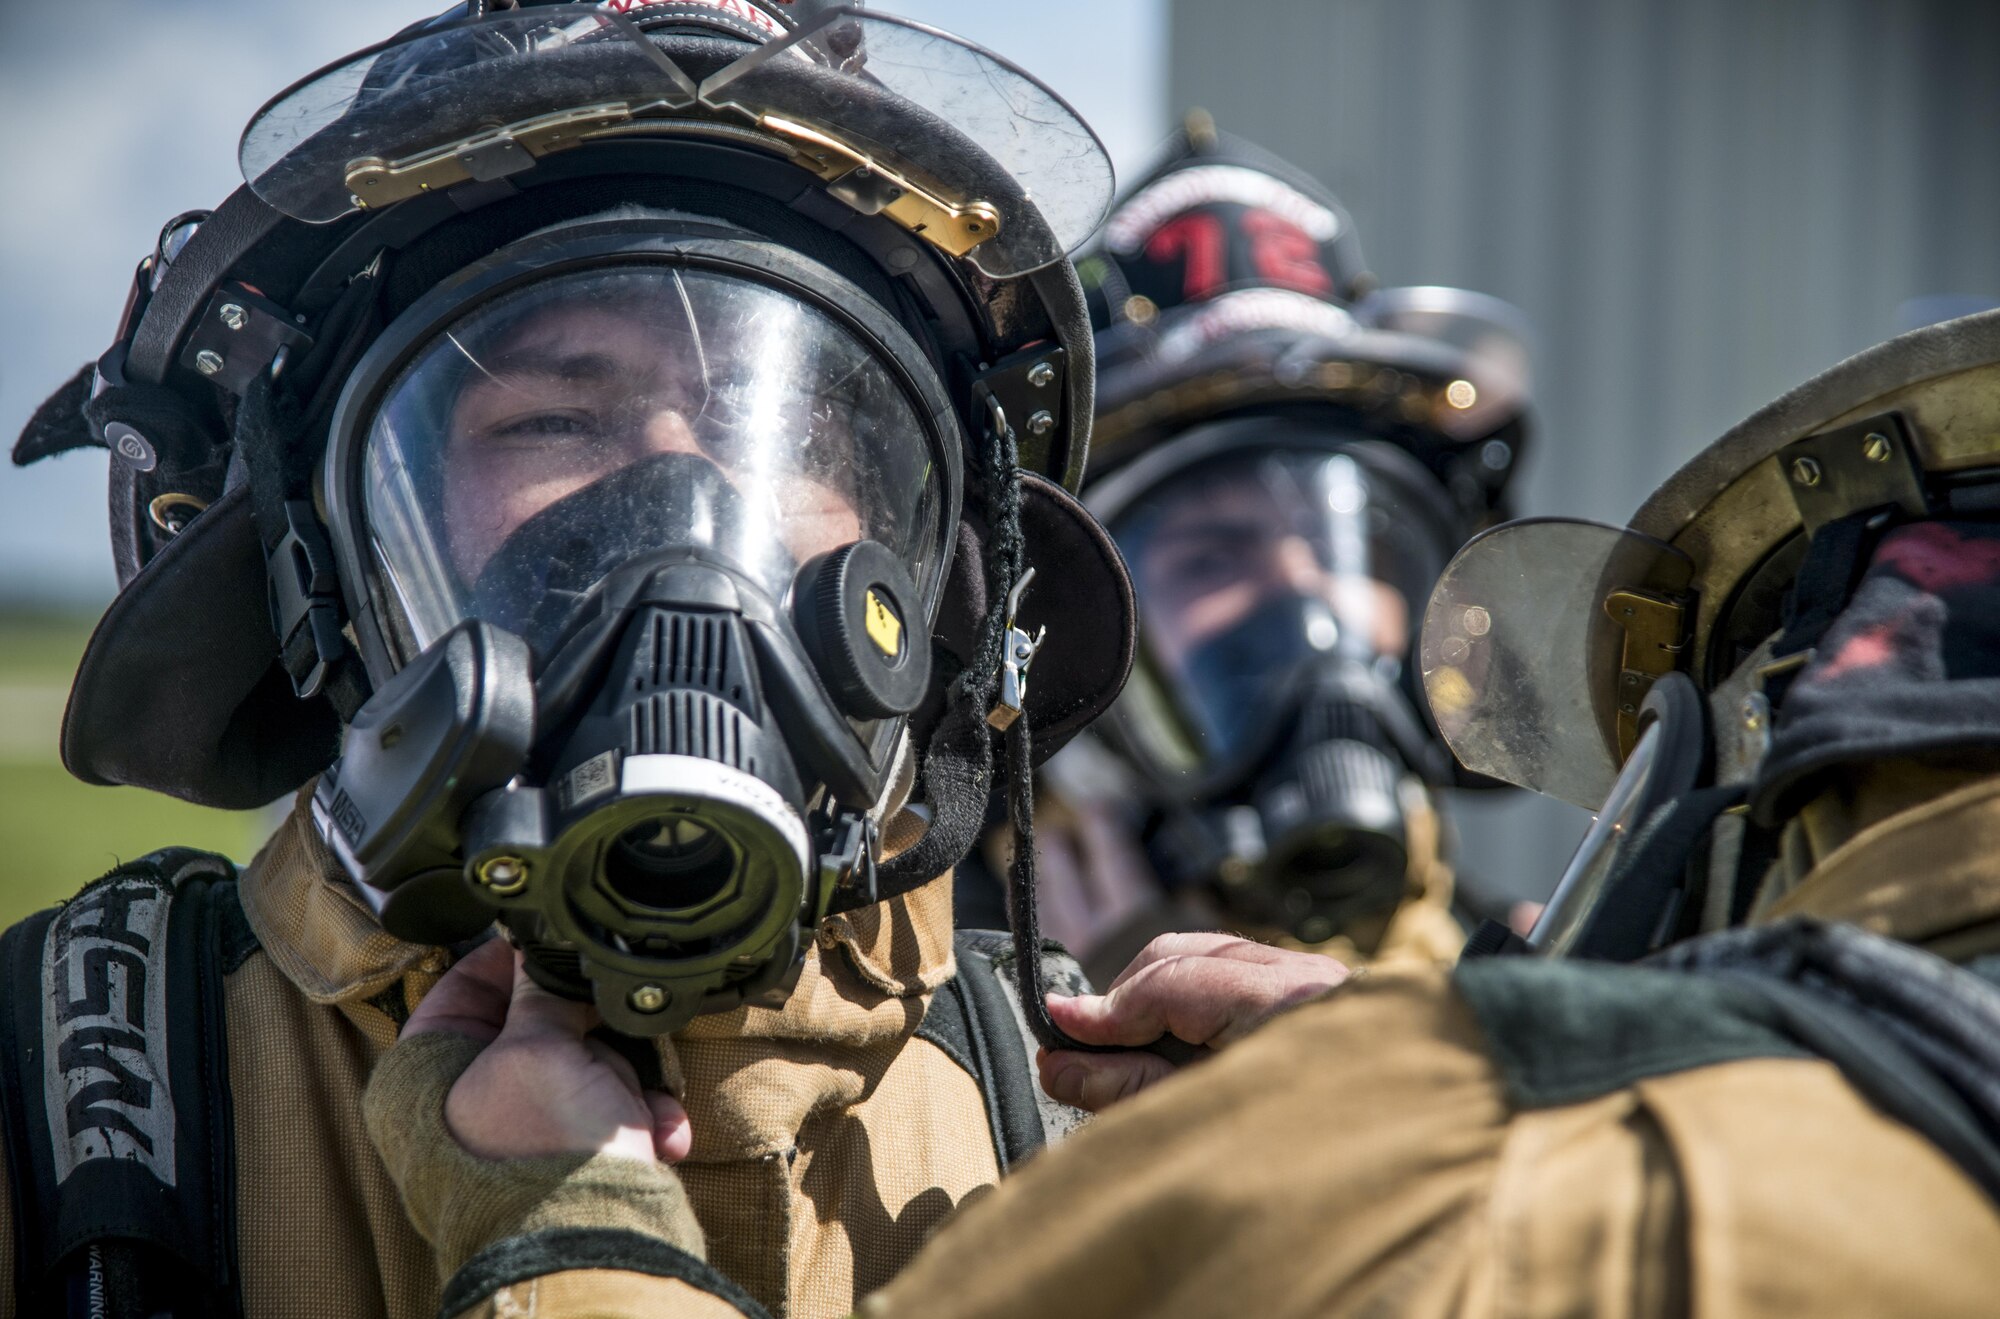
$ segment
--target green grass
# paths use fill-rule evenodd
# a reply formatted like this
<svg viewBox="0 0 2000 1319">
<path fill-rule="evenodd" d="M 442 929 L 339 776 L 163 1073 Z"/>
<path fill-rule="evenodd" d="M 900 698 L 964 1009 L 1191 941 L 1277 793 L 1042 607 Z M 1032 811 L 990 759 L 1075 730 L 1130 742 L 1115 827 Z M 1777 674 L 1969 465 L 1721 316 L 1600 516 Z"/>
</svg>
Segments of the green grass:
<svg viewBox="0 0 2000 1319">
<path fill-rule="evenodd" d="M 0 682 L 46 681 L 68 686 L 93 625 L 93 620 L 63 615 L 32 613 L 0 613 Z"/>
<path fill-rule="evenodd" d="M 77 781 L 61 767 L 57 748 L 63 699 L 93 620 L 47 615 L 0 614 L 0 929 L 74 892 L 113 866 L 164 846 L 185 845 L 219 851 L 239 861 L 248 859 L 272 825 L 266 813 L 212 811 L 138 789 L 93 787 Z"/>
<path fill-rule="evenodd" d="M 261 814 L 208 810 L 134 788 L 101 788 L 82 784 L 54 765 L 0 764 L 0 857 L 4 857 L 6 880 L 0 884 L 0 928 L 75 891 L 116 865 L 167 845 L 192 846 L 220 852 L 239 861 L 247 860 L 269 828 Z"/>
</svg>

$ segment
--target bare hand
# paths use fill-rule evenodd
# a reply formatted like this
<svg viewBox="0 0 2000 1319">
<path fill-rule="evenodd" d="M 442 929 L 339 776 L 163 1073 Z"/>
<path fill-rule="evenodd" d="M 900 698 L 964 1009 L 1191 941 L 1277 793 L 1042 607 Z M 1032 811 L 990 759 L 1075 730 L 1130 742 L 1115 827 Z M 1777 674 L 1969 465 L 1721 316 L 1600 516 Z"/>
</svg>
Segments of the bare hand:
<svg viewBox="0 0 2000 1319">
<path fill-rule="evenodd" d="M 1351 975 L 1344 965 L 1324 955 L 1283 950 L 1221 933 L 1164 934 L 1147 945 L 1104 994 L 1078 997 L 1049 995 L 1049 1011 L 1056 1024 L 1079 1042 L 1140 1047 L 1169 1033 L 1186 1042 L 1217 1049 L 1239 1039 L 1276 1013 L 1331 991 Z M 1042 1086 L 1052 1098 L 1095 1113 L 1173 1074 L 1177 1067 L 1154 1054 L 1141 1052 L 1092 1053 L 1043 1050 L 1038 1060 Z"/>
<path fill-rule="evenodd" d="M 599 1151 L 644 1160 L 678 1161 L 688 1154 L 692 1137 L 685 1109 L 668 1093 L 644 1090 L 632 1065 L 606 1044 L 586 1035 L 597 1022 L 594 1007 L 555 996 L 534 983 L 522 969 L 520 956 L 503 939 L 494 938 L 459 961 L 423 999 L 403 1031 L 404 1037 L 435 1031 L 454 1033 L 489 1044 L 448 1093 L 445 1114 L 450 1132 L 469 1153 L 492 1160 Z"/>
</svg>

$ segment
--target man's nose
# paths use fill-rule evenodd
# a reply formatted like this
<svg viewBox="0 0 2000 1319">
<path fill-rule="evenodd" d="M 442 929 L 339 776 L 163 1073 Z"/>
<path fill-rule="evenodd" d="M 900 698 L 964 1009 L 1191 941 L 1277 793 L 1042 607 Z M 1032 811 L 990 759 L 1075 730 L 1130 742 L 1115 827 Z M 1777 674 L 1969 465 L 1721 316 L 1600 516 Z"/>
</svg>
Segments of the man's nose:
<svg viewBox="0 0 2000 1319">
<path fill-rule="evenodd" d="M 1291 592 L 1303 596 L 1318 596 L 1324 593 L 1328 584 L 1329 576 L 1310 542 L 1302 536 L 1286 535 L 1277 542 L 1271 560 L 1275 579 Z"/>
<path fill-rule="evenodd" d="M 652 413 L 647 417 L 641 433 L 642 448 L 647 455 L 670 453 L 700 453 L 700 447 L 685 416 L 679 410 L 663 409 Z"/>
</svg>

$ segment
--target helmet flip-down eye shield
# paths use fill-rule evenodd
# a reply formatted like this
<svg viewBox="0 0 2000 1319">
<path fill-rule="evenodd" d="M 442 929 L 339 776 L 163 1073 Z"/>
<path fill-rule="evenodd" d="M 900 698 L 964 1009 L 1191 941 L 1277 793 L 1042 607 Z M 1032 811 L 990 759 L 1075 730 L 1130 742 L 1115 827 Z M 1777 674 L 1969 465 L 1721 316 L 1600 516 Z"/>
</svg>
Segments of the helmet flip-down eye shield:
<svg viewBox="0 0 2000 1319">
<path fill-rule="evenodd" d="M 632 132 L 752 133 L 828 183 L 831 194 L 863 214 L 881 214 L 994 279 L 1025 274 L 1055 263 L 1090 234 L 1110 200 L 1113 174 L 1102 146 L 1081 119 L 1048 88 L 988 52 L 906 20 L 837 7 L 697 82 L 628 20 L 607 10 L 561 5 L 513 11 L 406 37 L 312 75 L 270 102 L 246 128 L 239 154 L 245 177 L 258 196 L 291 217 L 315 224 L 446 188 L 510 179 L 554 152 Z"/>
</svg>

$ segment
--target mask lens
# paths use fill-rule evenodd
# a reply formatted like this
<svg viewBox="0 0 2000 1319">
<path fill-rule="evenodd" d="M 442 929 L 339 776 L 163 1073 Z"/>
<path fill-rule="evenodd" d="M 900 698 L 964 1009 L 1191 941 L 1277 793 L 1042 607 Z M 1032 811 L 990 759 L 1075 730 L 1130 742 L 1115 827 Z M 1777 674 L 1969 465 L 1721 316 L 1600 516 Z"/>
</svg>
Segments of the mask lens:
<svg viewBox="0 0 2000 1319">
<path fill-rule="evenodd" d="M 881 542 L 910 567 L 924 606 L 934 601 L 939 573 L 936 527 L 943 498 L 931 429 L 898 376 L 834 316 L 776 287 L 703 270 L 631 265 L 561 275 L 479 306 L 436 335 L 395 380 L 377 409 L 363 453 L 363 505 L 388 611 L 406 625 L 406 645 L 419 649 L 468 616 L 521 633 L 543 656 L 588 591 L 612 571 L 639 558 L 680 548 L 725 562 L 781 601 L 801 561 L 865 538 Z"/>
</svg>

